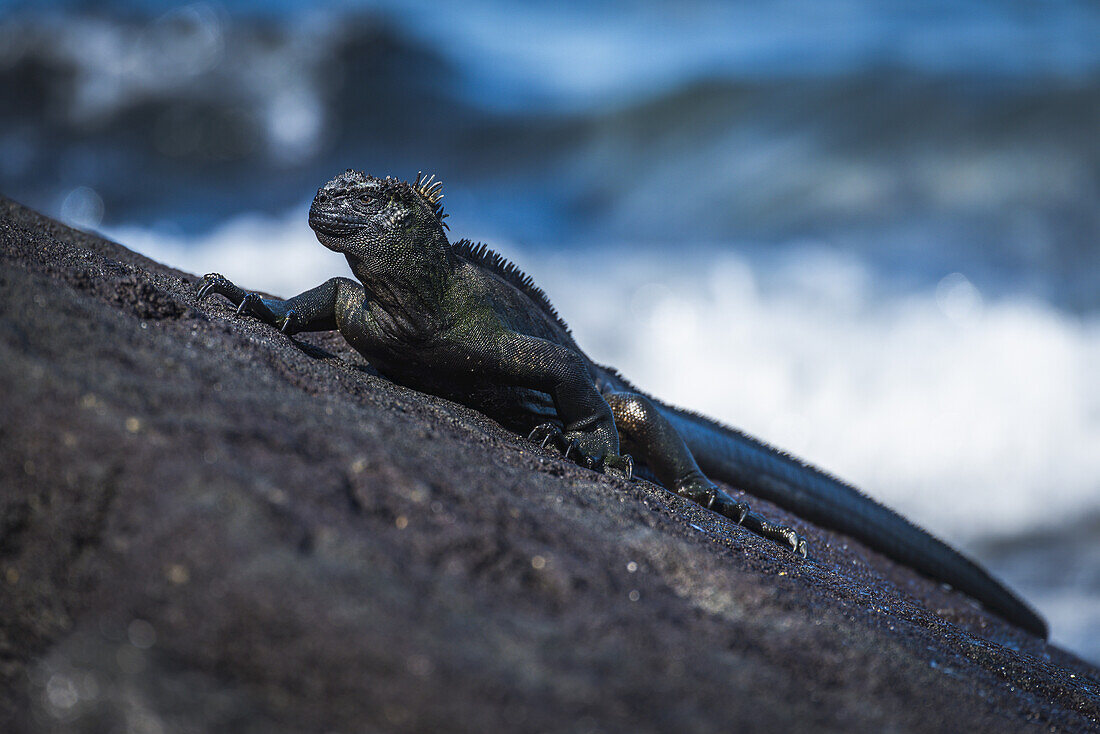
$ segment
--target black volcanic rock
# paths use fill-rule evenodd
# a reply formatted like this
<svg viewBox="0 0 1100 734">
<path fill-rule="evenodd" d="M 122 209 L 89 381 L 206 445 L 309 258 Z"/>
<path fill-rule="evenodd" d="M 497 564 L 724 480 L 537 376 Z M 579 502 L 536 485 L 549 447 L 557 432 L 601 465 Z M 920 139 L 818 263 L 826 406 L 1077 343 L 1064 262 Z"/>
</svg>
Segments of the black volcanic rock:
<svg viewBox="0 0 1100 734">
<path fill-rule="evenodd" d="M 1007 626 L 964 597 L 889 562 L 849 539 L 819 529 L 758 501 L 754 503 L 809 537 L 813 559 L 805 562 L 644 481 L 629 483 L 592 473 L 544 452 L 469 409 L 380 379 L 336 334 L 289 339 L 214 298 L 196 303 L 193 276 L 172 270 L 95 236 L 71 230 L 14 203 L 0 199 L 0 729 L 7 732 L 738 731 L 935 731 L 1096 730 L 1100 672 L 1070 655 Z"/>
</svg>

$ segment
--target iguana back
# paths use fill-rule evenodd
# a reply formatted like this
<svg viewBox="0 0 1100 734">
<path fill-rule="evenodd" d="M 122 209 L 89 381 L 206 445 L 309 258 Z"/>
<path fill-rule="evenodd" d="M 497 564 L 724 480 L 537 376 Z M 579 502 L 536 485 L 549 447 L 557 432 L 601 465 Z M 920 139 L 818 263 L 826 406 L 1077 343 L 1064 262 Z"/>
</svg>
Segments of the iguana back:
<svg viewBox="0 0 1100 734">
<path fill-rule="evenodd" d="M 671 406 L 635 387 L 615 370 L 592 362 L 578 346 L 598 381 L 616 390 L 641 394 L 653 401 L 678 430 L 706 475 L 774 503 L 807 520 L 851 536 L 888 557 L 919 572 L 946 583 L 983 602 L 991 611 L 1045 639 L 1048 633 L 1045 621 L 1029 606 L 986 571 L 943 542 L 845 482 L 816 467 L 743 432 L 696 413 Z M 462 240 L 455 244 L 456 254 L 525 294 L 533 305 L 560 327 L 562 339 L 575 346 L 569 327 L 533 279 L 508 260 L 484 245 Z"/>
</svg>

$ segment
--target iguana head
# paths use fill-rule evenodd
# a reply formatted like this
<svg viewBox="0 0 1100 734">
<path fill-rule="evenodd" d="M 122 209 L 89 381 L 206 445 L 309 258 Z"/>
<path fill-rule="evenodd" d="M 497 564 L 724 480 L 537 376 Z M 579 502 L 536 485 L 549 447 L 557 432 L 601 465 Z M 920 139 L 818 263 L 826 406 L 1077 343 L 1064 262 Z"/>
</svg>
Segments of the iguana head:
<svg viewBox="0 0 1100 734">
<path fill-rule="evenodd" d="M 431 250 L 447 246 L 443 220 L 445 216 L 440 203 L 442 183 L 419 175 L 413 184 L 389 177 L 380 179 L 349 169 L 319 189 L 310 208 L 309 222 L 321 243 L 328 248 L 362 261 L 388 260 L 415 253 L 422 256 L 424 248 Z"/>
</svg>

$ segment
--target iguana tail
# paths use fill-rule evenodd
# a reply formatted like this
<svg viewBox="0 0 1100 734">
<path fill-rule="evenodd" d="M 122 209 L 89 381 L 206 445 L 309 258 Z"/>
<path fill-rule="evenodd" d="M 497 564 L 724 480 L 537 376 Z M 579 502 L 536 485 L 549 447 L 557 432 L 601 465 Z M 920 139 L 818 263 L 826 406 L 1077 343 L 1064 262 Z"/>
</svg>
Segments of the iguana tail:
<svg viewBox="0 0 1100 734">
<path fill-rule="evenodd" d="M 983 569 L 944 543 L 849 485 L 748 435 L 699 415 L 661 404 L 662 411 L 682 435 L 703 471 L 713 478 L 726 482 L 787 509 L 803 518 L 849 535 L 902 564 L 963 591 L 1009 622 L 1045 639 L 1048 634 L 1046 622 L 1023 601 Z"/>
</svg>

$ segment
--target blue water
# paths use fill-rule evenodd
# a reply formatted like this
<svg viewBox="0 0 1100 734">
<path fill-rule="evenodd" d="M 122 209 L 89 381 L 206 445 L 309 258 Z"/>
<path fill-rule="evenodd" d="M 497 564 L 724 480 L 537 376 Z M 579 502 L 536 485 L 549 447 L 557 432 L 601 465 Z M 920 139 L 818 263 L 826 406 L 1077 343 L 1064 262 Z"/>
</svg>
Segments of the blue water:
<svg viewBox="0 0 1100 734">
<path fill-rule="evenodd" d="M 1062 572 L 1100 554 L 1100 117 L 1100 6 L 1092 2 L 669 2 L 624 6 L 607 2 L 334 3 L 321 7 L 292 2 L 175 5 L 145 2 L 0 2 L 0 193 L 193 271 L 219 270 L 249 286 L 290 294 L 343 271 L 344 265 L 313 243 L 303 215 L 315 187 L 348 166 L 407 177 L 426 169 L 443 177 L 452 234 L 485 240 L 512 256 L 547 289 L 585 347 L 655 393 L 741 426 L 832 469 L 974 553 L 1036 601 L 1052 619 L 1056 640 L 1100 661 L 1100 575 Z"/>
<path fill-rule="evenodd" d="M 1023 290 L 1076 309 L 1097 307 L 1100 164 L 1100 8 L 1093 3 L 763 2 L 648 3 L 627 13 L 616 3 L 335 3 L 320 8 L 291 2 L 175 5 L 150 0 L 120 3 L 11 3 L 0 28 L 0 187 L 35 206 L 56 213 L 75 185 L 88 186 L 103 200 L 103 222 L 144 222 L 199 233 L 245 211 L 281 212 L 347 165 L 404 175 L 431 168 L 447 181 L 453 213 L 553 247 L 607 240 L 751 242 L 766 248 L 811 238 L 833 249 L 857 252 L 891 275 L 928 282 L 962 269 L 984 288 Z"/>
</svg>

